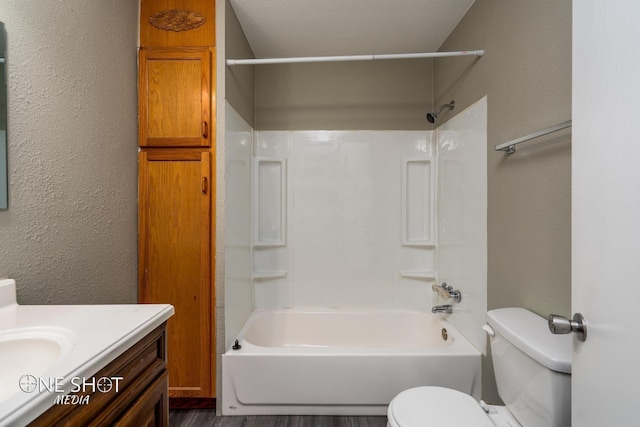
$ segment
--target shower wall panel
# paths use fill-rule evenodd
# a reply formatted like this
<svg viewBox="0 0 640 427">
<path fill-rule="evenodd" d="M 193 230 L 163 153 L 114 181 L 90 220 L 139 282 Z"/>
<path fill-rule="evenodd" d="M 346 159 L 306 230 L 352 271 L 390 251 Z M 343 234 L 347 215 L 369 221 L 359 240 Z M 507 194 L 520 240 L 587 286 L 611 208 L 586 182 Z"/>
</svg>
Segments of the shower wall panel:
<svg viewBox="0 0 640 427">
<path fill-rule="evenodd" d="M 462 292 L 463 298 L 459 304 L 455 304 L 454 313 L 448 320 L 484 354 L 486 345 L 486 335 L 479 326 L 485 323 L 487 304 L 487 98 L 484 97 L 439 127 L 437 131 L 438 151 L 438 200 L 437 204 L 438 220 L 438 278 Z"/>
<path fill-rule="evenodd" d="M 254 248 L 254 306 L 259 307 L 296 306 L 331 306 L 430 307 L 432 303 L 431 287 L 435 269 L 434 225 L 432 173 L 435 151 L 433 132 L 423 131 L 260 131 L 255 133 L 254 155 L 264 162 L 280 159 L 287 167 L 286 180 L 281 187 L 271 181 L 272 194 L 262 193 L 259 198 L 263 212 L 276 212 L 283 196 L 277 192 L 286 192 L 285 241 L 280 245 L 264 245 Z M 406 227 L 410 225 L 412 242 L 407 242 Z M 411 165 L 408 175 L 406 164 Z M 261 171 L 256 167 L 254 175 Z"/>
<path fill-rule="evenodd" d="M 251 211 L 253 130 L 230 105 L 226 102 L 225 159 L 225 261 L 224 265 L 225 283 L 225 324 L 226 349 L 231 345 L 231 341 L 238 333 L 252 311 L 252 241 L 251 226 L 252 216 Z"/>
</svg>

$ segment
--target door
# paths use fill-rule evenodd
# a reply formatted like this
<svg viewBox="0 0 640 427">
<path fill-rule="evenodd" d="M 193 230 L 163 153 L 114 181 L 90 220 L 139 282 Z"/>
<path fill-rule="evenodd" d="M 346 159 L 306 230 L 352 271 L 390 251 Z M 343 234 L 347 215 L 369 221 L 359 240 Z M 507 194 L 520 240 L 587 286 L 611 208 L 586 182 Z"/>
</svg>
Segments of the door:
<svg viewBox="0 0 640 427">
<path fill-rule="evenodd" d="M 142 147 L 187 147 L 210 146 L 214 131 L 211 122 L 211 52 L 208 48 L 179 48 L 174 49 L 141 49 L 139 60 L 139 142 Z"/>
<path fill-rule="evenodd" d="M 580 343 L 574 336 L 574 354 L 572 370 L 572 425 L 577 426 L 640 426 L 640 417 L 637 388 L 640 383 L 640 329 L 636 323 L 640 296 L 640 158 L 640 59 L 637 54 L 640 50 L 640 1 L 579 0 L 573 2 L 573 37 L 572 224 L 572 310 L 583 314 L 587 322 L 587 340 Z"/>
<path fill-rule="evenodd" d="M 210 152 L 194 149 L 154 149 L 140 152 L 139 165 L 139 267 L 139 301 L 145 303 L 165 303 L 175 305 L 175 315 L 167 322 L 167 341 L 170 397 L 211 397 L 214 365 L 212 344 L 213 320 L 212 314 L 213 300 L 211 290 L 211 179 Z"/>
</svg>

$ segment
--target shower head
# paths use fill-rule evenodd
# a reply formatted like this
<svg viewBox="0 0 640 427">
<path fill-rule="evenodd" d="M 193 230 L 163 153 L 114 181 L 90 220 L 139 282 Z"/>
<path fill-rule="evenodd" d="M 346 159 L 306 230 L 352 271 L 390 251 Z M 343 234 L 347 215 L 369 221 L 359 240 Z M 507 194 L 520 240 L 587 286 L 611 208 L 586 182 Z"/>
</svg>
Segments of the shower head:
<svg viewBox="0 0 640 427">
<path fill-rule="evenodd" d="M 432 124 L 436 122 L 438 116 L 441 112 L 444 109 L 448 107 L 450 111 L 454 109 L 455 105 L 455 101 L 453 99 L 449 104 L 445 104 L 439 107 L 436 111 L 437 112 L 428 113 L 426 116 L 427 121 Z"/>
</svg>

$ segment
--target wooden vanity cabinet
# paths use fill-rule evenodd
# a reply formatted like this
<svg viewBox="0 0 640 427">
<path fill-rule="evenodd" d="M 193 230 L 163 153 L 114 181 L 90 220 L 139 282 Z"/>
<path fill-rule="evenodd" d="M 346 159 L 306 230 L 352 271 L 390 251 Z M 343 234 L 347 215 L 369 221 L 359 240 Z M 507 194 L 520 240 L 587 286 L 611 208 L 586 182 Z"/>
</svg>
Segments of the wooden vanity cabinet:
<svg viewBox="0 0 640 427">
<path fill-rule="evenodd" d="M 213 390 L 213 360 L 212 321 L 213 306 L 211 272 L 212 211 L 211 206 L 211 153 L 205 149 L 150 149 L 139 152 L 139 301 L 145 303 L 167 303 L 175 306 L 175 314 L 168 322 L 168 343 L 169 353 L 168 364 L 170 376 L 169 392 L 171 397 L 211 397 Z"/>
<path fill-rule="evenodd" d="M 88 400 L 83 404 L 56 404 L 28 425 L 37 427 L 68 426 L 129 426 L 133 427 L 144 426 L 168 426 L 168 381 L 166 339 L 166 324 L 163 324 L 130 348 L 104 368 L 91 377 L 97 380 L 104 377 L 108 378 L 121 377 L 118 383 L 118 389 L 112 387 L 108 393 L 94 392 L 71 394 L 84 397 Z M 55 403 L 55 396 L 50 397 Z"/>
</svg>

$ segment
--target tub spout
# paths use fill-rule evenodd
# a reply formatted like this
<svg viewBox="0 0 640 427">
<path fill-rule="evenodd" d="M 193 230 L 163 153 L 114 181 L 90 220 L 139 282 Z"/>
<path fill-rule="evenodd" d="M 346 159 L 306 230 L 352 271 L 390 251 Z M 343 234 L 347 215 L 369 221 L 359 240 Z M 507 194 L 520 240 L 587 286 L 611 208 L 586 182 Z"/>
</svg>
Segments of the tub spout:
<svg viewBox="0 0 640 427">
<path fill-rule="evenodd" d="M 448 304 L 446 305 L 440 305 L 432 307 L 432 313 L 445 313 L 449 314 L 452 313 L 452 305 Z"/>
</svg>

